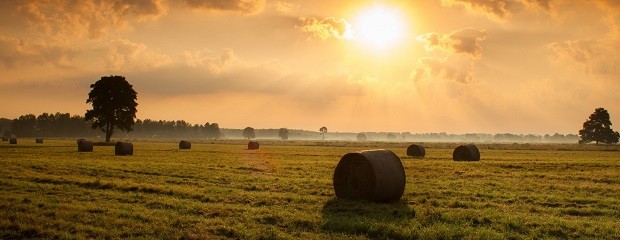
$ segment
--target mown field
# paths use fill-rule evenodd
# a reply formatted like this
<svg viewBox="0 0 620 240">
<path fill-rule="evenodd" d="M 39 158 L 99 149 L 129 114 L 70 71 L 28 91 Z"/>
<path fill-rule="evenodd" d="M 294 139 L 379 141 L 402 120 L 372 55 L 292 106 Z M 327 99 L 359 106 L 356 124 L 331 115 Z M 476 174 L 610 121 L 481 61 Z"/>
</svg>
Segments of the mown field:
<svg viewBox="0 0 620 240">
<path fill-rule="evenodd" d="M 17 146 L 0 141 L 0 238 L 113 238 L 210 239 L 236 238 L 245 239 L 416 239 L 620 239 L 620 146 L 585 146 L 575 145 L 485 144 L 479 145 L 482 161 L 478 162 L 455 162 L 451 160 L 453 150 L 458 144 L 425 144 L 427 157 L 421 160 L 405 157 L 406 143 L 305 142 L 262 142 L 259 150 L 246 150 L 245 141 L 193 142 L 192 150 L 178 150 L 178 142 L 134 142 L 135 156 L 114 156 L 114 146 L 96 146 L 93 153 L 78 153 L 75 140 L 45 140 L 45 144 L 35 144 L 33 139 L 21 139 Z M 332 174 L 341 156 L 349 152 L 379 148 L 391 150 L 401 158 L 405 167 L 407 183 L 404 195 L 399 202 L 383 204 L 335 199 L 332 183 Z"/>
</svg>

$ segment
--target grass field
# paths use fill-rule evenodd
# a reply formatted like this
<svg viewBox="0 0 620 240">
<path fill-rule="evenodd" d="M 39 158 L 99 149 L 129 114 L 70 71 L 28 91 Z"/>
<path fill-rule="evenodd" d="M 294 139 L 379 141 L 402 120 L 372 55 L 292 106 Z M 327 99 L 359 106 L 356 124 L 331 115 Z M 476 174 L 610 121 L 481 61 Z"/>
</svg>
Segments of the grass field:
<svg viewBox="0 0 620 240">
<path fill-rule="evenodd" d="M 620 239 L 620 146 L 541 145 L 519 144 L 480 144 L 481 162 L 453 162 L 452 151 L 458 144 L 425 144 L 427 157 L 422 160 L 405 157 L 406 143 L 305 142 L 261 142 L 260 150 L 246 151 L 245 141 L 193 142 L 191 150 L 178 150 L 178 142 L 134 142 L 135 156 L 114 156 L 114 146 L 96 146 L 93 153 L 78 153 L 75 140 L 45 140 L 45 144 L 35 144 L 33 140 L 21 139 L 17 146 L 0 141 L 0 238 L 116 238 L 211 239 L 230 238 L 253 239 L 560 239 L 576 238 L 591 239 Z M 405 193 L 399 202 L 384 204 L 339 200 L 335 198 L 332 183 L 332 173 L 344 153 L 377 148 L 392 150 L 401 158 L 405 167 L 407 182 Z"/>
</svg>

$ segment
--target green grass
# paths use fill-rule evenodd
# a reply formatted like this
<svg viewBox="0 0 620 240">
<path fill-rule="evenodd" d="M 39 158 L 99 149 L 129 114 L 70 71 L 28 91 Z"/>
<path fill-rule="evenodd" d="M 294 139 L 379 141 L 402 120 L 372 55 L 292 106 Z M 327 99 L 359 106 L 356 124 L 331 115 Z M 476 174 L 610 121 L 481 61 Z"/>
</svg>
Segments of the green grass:
<svg viewBox="0 0 620 240">
<path fill-rule="evenodd" d="M 43 145 L 21 139 L 17 146 L 0 141 L 0 238 L 123 238 L 206 239 L 234 238 L 249 239 L 562 239 L 572 238 L 593 239 L 620 239 L 620 146 L 606 146 L 503 144 L 480 144 L 481 162 L 455 162 L 451 160 L 452 151 L 457 144 L 426 144 L 426 157 L 422 160 L 405 157 L 406 143 L 300 142 L 261 142 L 261 150 L 246 151 L 246 141 L 192 141 L 192 150 L 178 150 L 178 142 L 134 142 L 135 156 L 114 156 L 114 146 L 96 146 L 93 153 L 79 153 L 74 140 L 46 140 Z M 390 149 L 402 158 L 407 176 L 406 192 L 399 202 L 386 204 L 340 200 L 335 198 L 331 178 L 340 157 L 349 152 L 378 148 Z"/>
</svg>

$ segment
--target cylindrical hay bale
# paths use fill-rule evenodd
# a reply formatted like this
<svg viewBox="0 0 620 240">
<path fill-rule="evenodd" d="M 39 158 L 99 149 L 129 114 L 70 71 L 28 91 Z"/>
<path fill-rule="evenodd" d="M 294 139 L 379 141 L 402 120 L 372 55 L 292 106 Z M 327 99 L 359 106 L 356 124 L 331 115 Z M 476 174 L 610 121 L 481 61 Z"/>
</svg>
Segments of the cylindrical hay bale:
<svg viewBox="0 0 620 240">
<path fill-rule="evenodd" d="M 2 137 L 2 141 L 7 141 L 10 140 L 6 137 Z"/>
<path fill-rule="evenodd" d="M 420 145 L 412 144 L 407 149 L 407 156 L 410 156 L 414 158 L 424 158 L 425 154 L 425 149 L 424 147 Z"/>
<path fill-rule="evenodd" d="M 406 179 L 403 165 L 399 157 L 391 151 L 385 150 L 370 150 L 357 153 L 346 153 L 340 160 L 335 170 L 333 178 L 333 182 L 335 193 L 338 198 L 352 199 L 356 200 L 360 199 L 378 202 L 389 202 L 399 200 L 404 192 Z"/>
<path fill-rule="evenodd" d="M 37 138 L 36 140 L 35 138 L 35 142 L 39 144 L 42 144 L 43 142 L 43 138 Z"/>
<path fill-rule="evenodd" d="M 115 155 L 123 156 L 128 155 L 133 155 L 133 144 L 128 142 L 117 142 L 115 146 Z"/>
<path fill-rule="evenodd" d="M 480 153 L 478 149 L 475 145 L 471 144 L 467 144 L 469 145 L 463 145 L 459 146 L 455 149 L 453 153 L 453 157 L 454 161 L 479 161 L 480 159 Z"/>
<path fill-rule="evenodd" d="M 78 152 L 93 152 L 93 143 L 92 141 L 88 141 L 83 139 L 79 139 L 77 142 L 78 148 Z"/>
<path fill-rule="evenodd" d="M 10 144 L 17 144 L 17 138 L 10 138 L 9 141 Z"/>
<path fill-rule="evenodd" d="M 248 144 L 248 149 L 251 150 L 259 149 L 259 142 L 255 141 L 250 141 Z"/>
<path fill-rule="evenodd" d="M 191 142 L 182 140 L 183 141 L 180 141 L 179 145 L 179 149 L 191 149 Z"/>
</svg>

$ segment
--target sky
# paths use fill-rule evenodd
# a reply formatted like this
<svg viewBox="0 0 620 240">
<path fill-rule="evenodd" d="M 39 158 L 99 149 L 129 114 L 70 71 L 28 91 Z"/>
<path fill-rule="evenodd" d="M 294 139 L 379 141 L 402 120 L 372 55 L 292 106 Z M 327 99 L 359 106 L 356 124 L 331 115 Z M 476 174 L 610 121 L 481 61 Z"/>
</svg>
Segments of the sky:
<svg viewBox="0 0 620 240">
<path fill-rule="evenodd" d="M 15 118 L 21 115 L 59 112 L 83 115 L 91 106 L 85 103 L 91 85 L 103 76 L 123 75 L 138 93 L 138 119 L 184 120 L 194 124 L 217 123 L 223 128 L 281 128 L 313 130 L 326 126 L 330 132 L 358 132 L 367 131 L 423 133 L 434 132 L 463 133 L 577 133 L 594 109 L 600 107 L 608 109 L 615 127 L 620 129 L 620 0 L 413 0 L 409 1 L 247 0 L 5 0 L 0 2 L 0 117 Z"/>
</svg>

